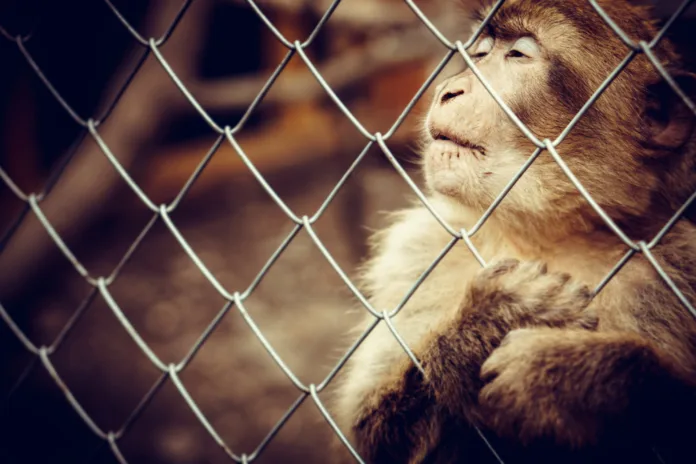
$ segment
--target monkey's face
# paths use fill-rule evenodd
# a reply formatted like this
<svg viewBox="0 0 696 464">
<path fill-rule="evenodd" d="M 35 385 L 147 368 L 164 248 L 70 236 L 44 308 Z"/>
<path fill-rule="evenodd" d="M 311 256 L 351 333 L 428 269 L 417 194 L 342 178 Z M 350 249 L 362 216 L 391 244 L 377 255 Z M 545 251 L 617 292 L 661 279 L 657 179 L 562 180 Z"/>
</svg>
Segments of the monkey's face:
<svg viewBox="0 0 696 464">
<path fill-rule="evenodd" d="M 557 137 L 591 95 L 593 82 L 602 82 L 596 69 L 583 76 L 572 61 L 581 55 L 575 51 L 588 49 L 583 42 L 586 38 L 576 24 L 566 17 L 564 2 L 545 0 L 509 0 L 496 14 L 482 34 L 468 51 L 483 77 L 526 126 L 540 139 Z M 426 124 L 428 145 L 423 154 L 426 179 L 431 189 L 469 206 L 483 210 L 489 206 L 536 149 L 511 120 L 470 69 L 448 79 L 437 88 Z M 571 192 L 572 186 L 562 179 L 558 167 L 539 159 L 519 181 L 501 206 L 500 211 L 512 210 L 544 215 L 559 199 Z M 594 50 L 592 57 L 607 74 L 612 70 L 604 62 L 616 44 L 609 41 Z M 586 6 L 574 15 L 598 16 Z M 485 17 L 489 9 L 485 8 L 479 13 L 480 18 Z"/>
<path fill-rule="evenodd" d="M 431 188 L 440 193 L 460 200 L 472 206 L 483 206 L 491 201 L 532 153 L 531 146 L 519 140 L 519 132 L 474 74 L 470 70 L 450 78 L 438 87 L 426 123 L 427 132 L 430 142 L 423 155 L 426 178 Z M 502 40 L 487 34 L 479 39 L 470 52 L 481 72 L 506 103 L 516 106 L 537 96 L 542 99 L 546 94 L 545 77 L 548 73 L 548 60 L 540 43 L 532 36 L 523 36 Z"/>
<path fill-rule="evenodd" d="M 538 139 L 556 139 L 628 53 L 627 48 L 586 0 L 507 0 L 468 51 L 482 75 L 501 98 Z M 651 111 L 652 88 L 664 83 L 644 55 L 633 60 L 586 112 L 556 150 L 598 203 L 615 216 L 640 216 L 654 205 L 655 193 L 667 177 L 665 165 L 655 159 L 667 160 L 675 152 L 673 148 L 691 137 L 691 128 L 683 118 L 674 118 L 673 98 L 656 100 L 658 111 Z M 425 147 L 422 154 L 426 181 L 431 190 L 482 211 L 487 209 L 537 148 L 511 120 L 472 71 L 467 70 L 444 81 L 437 89 L 425 125 Z M 496 210 L 498 216 L 513 212 L 515 222 L 522 216 L 543 224 L 552 217 L 562 222 L 579 210 L 588 211 L 588 205 L 549 154 L 543 153 L 522 177 Z M 634 40 L 651 40 L 657 32 L 644 11 L 619 0 L 599 0 L 602 6 Z M 664 40 L 656 51 L 665 65 L 677 59 Z M 489 5 L 477 14 L 479 21 L 485 17 L 491 2 L 483 2 Z"/>
</svg>

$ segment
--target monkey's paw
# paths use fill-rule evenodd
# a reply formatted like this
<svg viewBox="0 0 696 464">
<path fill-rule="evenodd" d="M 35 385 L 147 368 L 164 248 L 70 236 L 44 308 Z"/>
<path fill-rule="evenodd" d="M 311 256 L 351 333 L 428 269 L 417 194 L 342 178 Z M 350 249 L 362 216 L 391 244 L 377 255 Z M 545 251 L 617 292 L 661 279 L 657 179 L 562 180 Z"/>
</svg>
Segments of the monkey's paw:
<svg viewBox="0 0 696 464">
<path fill-rule="evenodd" d="M 472 308 L 492 313 L 513 323 L 513 327 L 523 327 L 539 325 L 552 326 L 573 326 L 587 328 L 593 328 L 596 324 L 596 319 L 591 313 L 583 312 L 593 297 L 592 291 L 586 286 L 572 280 L 570 274 L 549 272 L 545 264 L 537 262 L 522 262 L 510 259 L 495 263 L 484 268 L 475 278 L 464 304 Z"/>
<path fill-rule="evenodd" d="M 589 331 L 538 328 L 515 330 L 509 333 L 499 348 L 494 351 L 481 367 L 481 379 L 486 383 L 479 396 L 482 419 L 499 434 L 516 438 L 526 444 L 537 440 L 552 441 L 557 444 L 578 447 L 596 443 L 600 435 L 607 430 L 608 419 L 620 416 L 626 411 L 631 380 L 630 367 L 619 374 L 610 367 L 618 362 L 632 365 L 637 352 L 626 351 L 615 359 L 603 359 L 601 335 Z M 603 364 L 607 369 L 600 369 Z"/>
</svg>

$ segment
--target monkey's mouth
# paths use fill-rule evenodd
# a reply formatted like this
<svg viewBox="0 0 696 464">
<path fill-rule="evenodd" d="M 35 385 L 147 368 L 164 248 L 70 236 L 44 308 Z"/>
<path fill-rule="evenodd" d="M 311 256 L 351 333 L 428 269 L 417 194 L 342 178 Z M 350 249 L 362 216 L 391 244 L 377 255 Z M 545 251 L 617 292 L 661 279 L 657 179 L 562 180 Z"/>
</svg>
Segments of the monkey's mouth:
<svg viewBox="0 0 696 464">
<path fill-rule="evenodd" d="M 472 151 L 476 157 L 477 155 L 486 156 L 486 149 L 479 145 L 473 143 L 465 139 L 462 139 L 453 134 L 446 134 L 436 130 L 434 130 L 430 132 L 434 140 L 439 141 L 449 142 L 461 147 Z"/>
</svg>

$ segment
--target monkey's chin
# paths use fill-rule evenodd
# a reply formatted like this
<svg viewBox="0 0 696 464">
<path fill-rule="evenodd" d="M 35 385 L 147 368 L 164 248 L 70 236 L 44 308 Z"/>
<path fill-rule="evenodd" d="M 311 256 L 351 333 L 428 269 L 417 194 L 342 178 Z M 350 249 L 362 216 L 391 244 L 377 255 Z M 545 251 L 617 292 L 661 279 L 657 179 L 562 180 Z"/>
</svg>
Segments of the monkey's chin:
<svg viewBox="0 0 696 464">
<path fill-rule="evenodd" d="M 450 141 L 437 140 L 431 143 L 424 154 L 426 180 L 430 188 L 444 195 L 457 198 L 461 198 L 465 192 L 471 192 L 479 183 L 480 174 L 482 170 L 480 154 L 471 149 L 456 144 Z"/>
<path fill-rule="evenodd" d="M 439 193 L 447 196 L 456 198 L 462 196 L 462 188 L 463 186 L 461 178 L 452 172 L 440 172 L 433 176 L 429 176 L 428 183 L 433 190 Z"/>
</svg>

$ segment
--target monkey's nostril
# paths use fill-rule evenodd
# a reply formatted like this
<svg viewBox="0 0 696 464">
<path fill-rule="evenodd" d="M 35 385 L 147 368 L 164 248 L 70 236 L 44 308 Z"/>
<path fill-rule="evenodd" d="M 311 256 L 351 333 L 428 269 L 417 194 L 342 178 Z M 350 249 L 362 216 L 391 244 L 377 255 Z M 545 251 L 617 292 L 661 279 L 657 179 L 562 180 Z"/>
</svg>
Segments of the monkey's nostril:
<svg viewBox="0 0 696 464">
<path fill-rule="evenodd" d="M 464 90 L 457 90 L 455 91 L 451 91 L 445 92 L 443 96 L 441 98 L 441 104 L 443 104 L 465 93 Z"/>
</svg>

